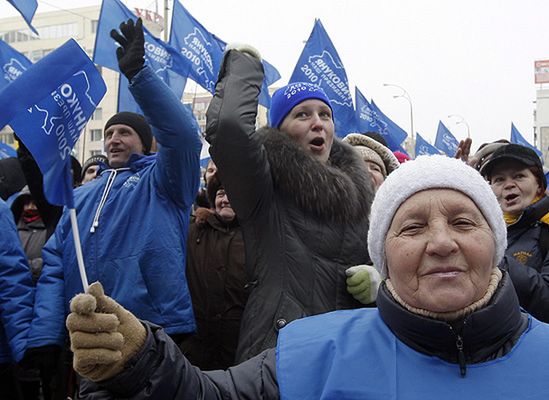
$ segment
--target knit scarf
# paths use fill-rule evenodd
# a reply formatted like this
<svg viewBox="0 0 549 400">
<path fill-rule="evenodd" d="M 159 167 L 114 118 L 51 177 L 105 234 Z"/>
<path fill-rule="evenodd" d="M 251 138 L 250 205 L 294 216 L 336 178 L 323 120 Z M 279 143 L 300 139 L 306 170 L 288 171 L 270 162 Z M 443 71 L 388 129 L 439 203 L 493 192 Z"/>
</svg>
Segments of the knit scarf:
<svg viewBox="0 0 549 400">
<path fill-rule="evenodd" d="M 396 292 L 390 279 L 386 279 L 386 287 L 396 301 L 409 311 L 422 316 L 444 321 L 452 321 L 463 318 L 466 316 L 483 307 L 489 302 L 495 292 L 502 277 L 502 272 L 497 268 L 493 268 L 489 284 L 486 292 L 483 297 L 462 309 L 449 312 L 435 312 L 414 307 L 405 302 Z"/>
</svg>

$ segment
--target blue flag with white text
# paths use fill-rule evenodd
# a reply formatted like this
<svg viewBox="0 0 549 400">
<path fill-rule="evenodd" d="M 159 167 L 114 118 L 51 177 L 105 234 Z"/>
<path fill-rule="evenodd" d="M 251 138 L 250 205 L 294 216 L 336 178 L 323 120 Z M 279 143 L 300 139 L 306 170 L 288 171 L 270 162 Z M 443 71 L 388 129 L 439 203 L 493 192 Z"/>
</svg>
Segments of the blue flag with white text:
<svg viewBox="0 0 549 400">
<path fill-rule="evenodd" d="M 311 34 L 304 47 L 289 82 L 307 82 L 322 88 L 330 100 L 334 116 L 336 134 L 341 137 L 349 133 L 356 132 L 355 112 L 346 73 L 340 58 L 333 44 L 319 19 L 317 19 Z"/>
<path fill-rule="evenodd" d="M 91 115 L 106 92 L 106 86 L 100 74 L 85 52 L 74 40 L 70 39 L 63 45 L 30 67 L 26 72 L 0 92 L 0 125 L 8 122 L 32 154 L 43 174 L 45 195 L 50 204 L 65 205 L 74 209 L 70 153 Z"/>
<path fill-rule="evenodd" d="M 444 124 L 439 120 L 435 142 L 435 147 L 445 153 L 448 156 L 453 158 L 456 153 L 458 148 L 459 142 Z"/>
<path fill-rule="evenodd" d="M 215 87 L 223 58 L 226 42 L 210 32 L 188 12 L 185 8 L 179 1 L 175 0 L 169 41 L 170 45 L 179 50 L 184 58 L 188 61 L 191 71 L 189 75 L 195 82 L 214 95 Z M 269 109 L 271 100 L 268 90 L 268 86 L 280 79 L 280 75 L 274 66 L 264 60 L 263 61 L 265 76 L 259 98 L 259 103 Z"/>
<path fill-rule="evenodd" d="M 428 142 L 418 133 L 416 133 L 415 156 L 416 157 L 423 155 L 429 155 L 440 154 L 440 151 Z"/>
<path fill-rule="evenodd" d="M 16 157 L 16 150 L 10 146 L 2 142 L 0 142 L 0 159 L 3 159 L 12 157 Z"/>
<path fill-rule="evenodd" d="M 38 7 L 37 0 L 8 0 L 8 2 L 14 6 L 19 12 L 23 17 L 29 27 L 34 33 L 38 35 L 38 33 L 31 23 L 37 8 Z"/>
<path fill-rule="evenodd" d="M 511 129 L 510 142 L 512 143 L 521 145 L 530 148 L 536 152 L 541 159 L 543 156 L 542 152 L 537 148 L 532 145 L 525 139 L 514 125 L 514 123 L 511 124 Z"/>
<path fill-rule="evenodd" d="M 30 60 L 22 54 L 0 39 L 0 90 L 23 74 L 32 64 Z"/>
<path fill-rule="evenodd" d="M 153 35 L 144 27 L 145 51 L 145 62 L 174 93 L 178 98 L 182 97 L 189 69 L 187 63 L 175 49 Z M 110 35 L 111 29 L 118 29 L 120 24 L 128 19 L 137 20 L 137 16 L 130 11 L 125 5 L 118 0 L 103 0 L 98 26 L 93 58 L 94 62 L 119 72 L 117 57 L 115 53 L 117 45 Z M 127 79 L 121 73 L 119 80 L 118 111 L 130 111 L 143 114 L 130 92 Z"/>
<path fill-rule="evenodd" d="M 365 96 L 361 93 L 359 89 L 355 87 L 356 111 L 357 131 L 362 133 L 371 132 L 376 132 L 382 135 L 391 151 L 400 151 L 406 153 L 402 146 L 403 141 L 407 138 L 406 132 L 384 114 L 373 101 L 369 103 Z"/>
</svg>

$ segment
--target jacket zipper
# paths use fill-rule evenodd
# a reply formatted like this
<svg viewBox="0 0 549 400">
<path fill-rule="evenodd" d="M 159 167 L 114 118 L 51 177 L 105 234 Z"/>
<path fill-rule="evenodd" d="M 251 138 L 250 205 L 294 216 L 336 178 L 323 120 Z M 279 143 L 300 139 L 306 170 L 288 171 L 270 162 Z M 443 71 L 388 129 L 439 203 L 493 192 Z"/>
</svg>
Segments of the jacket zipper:
<svg viewBox="0 0 549 400">
<path fill-rule="evenodd" d="M 463 350 L 464 346 L 463 344 L 463 340 L 460 334 L 457 334 L 451 325 L 449 325 L 450 328 L 456 337 L 456 342 L 455 342 L 457 350 L 457 358 L 460 370 L 460 374 L 463 379 L 466 375 L 466 360 L 465 355 Z M 462 325 L 465 326 L 465 322 Z"/>
</svg>

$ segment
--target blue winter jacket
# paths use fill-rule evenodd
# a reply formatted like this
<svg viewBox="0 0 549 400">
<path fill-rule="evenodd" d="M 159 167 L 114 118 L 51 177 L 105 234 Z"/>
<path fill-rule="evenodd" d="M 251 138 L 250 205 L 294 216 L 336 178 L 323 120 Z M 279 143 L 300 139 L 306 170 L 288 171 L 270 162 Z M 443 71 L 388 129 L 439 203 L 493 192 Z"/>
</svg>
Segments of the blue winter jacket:
<svg viewBox="0 0 549 400">
<path fill-rule="evenodd" d="M 27 264 L 26 257 L 22 249 L 19 237 L 14 223 L 13 214 L 4 201 L 0 200 L 0 322 L 0 364 L 16 362 L 20 361 L 27 346 L 27 336 L 33 314 L 33 290 L 30 270 Z"/>
<path fill-rule="evenodd" d="M 186 240 L 191 206 L 199 187 L 199 161 L 201 142 L 191 122 L 193 117 L 190 111 L 186 110 L 170 89 L 146 66 L 132 79 L 130 90 L 143 111 L 159 144 L 158 153 L 150 156 L 132 155 L 126 168 L 104 170 L 98 178 L 75 190 L 75 203 L 88 282 L 101 281 L 106 293 L 140 318 L 165 327 L 168 333 L 186 333 L 196 330 L 185 274 Z M 36 303 L 29 338 L 29 348 L 49 344 L 62 344 L 65 336 L 65 319 L 71 297 L 83 290 L 76 259 L 69 215 L 66 209 L 56 230 L 43 250 L 44 267 L 37 286 Z"/>
</svg>

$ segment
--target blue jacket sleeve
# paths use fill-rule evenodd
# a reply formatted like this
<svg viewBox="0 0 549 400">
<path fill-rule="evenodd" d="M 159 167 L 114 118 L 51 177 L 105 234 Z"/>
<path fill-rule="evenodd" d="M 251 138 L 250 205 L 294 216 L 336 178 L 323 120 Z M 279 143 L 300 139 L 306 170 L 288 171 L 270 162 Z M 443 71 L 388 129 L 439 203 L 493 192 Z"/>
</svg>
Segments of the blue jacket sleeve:
<svg viewBox="0 0 549 400">
<path fill-rule="evenodd" d="M 28 348 L 34 348 L 49 345 L 57 345 L 62 346 L 65 338 L 65 326 L 64 322 L 65 314 L 65 304 L 64 285 L 60 233 L 61 225 L 50 238 L 42 250 L 42 255 L 44 263 L 40 277 L 37 283 L 36 294 L 33 318 L 29 335 Z"/>
<path fill-rule="evenodd" d="M 183 106 L 181 102 L 157 75 L 146 65 L 132 80 L 129 88 L 136 101 L 143 111 L 148 122 L 159 145 L 157 157 L 157 163 L 154 173 L 160 191 L 181 207 L 185 208 L 191 206 L 198 192 L 200 176 L 200 155 L 202 143 L 192 123 L 193 114 Z"/>
<path fill-rule="evenodd" d="M 18 363 L 23 356 L 27 346 L 27 337 L 30 324 L 32 319 L 34 290 L 32 286 L 31 273 L 27 263 L 26 257 L 21 247 L 19 237 L 13 219 L 13 215 L 4 202 L 0 200 L 0 227 L 1 231 L 0 238 L 0 316 L 3 329 L 10 347 L 12 359 Z"/>
</svg>

